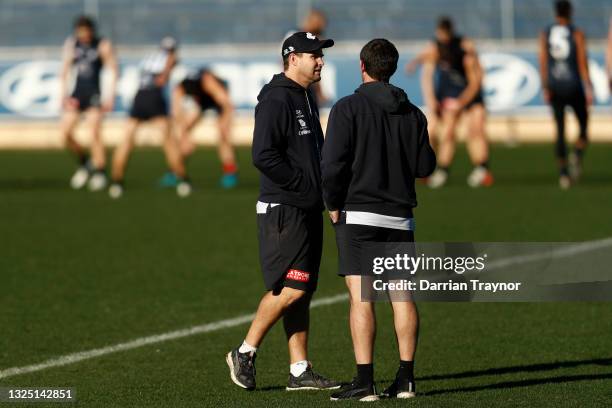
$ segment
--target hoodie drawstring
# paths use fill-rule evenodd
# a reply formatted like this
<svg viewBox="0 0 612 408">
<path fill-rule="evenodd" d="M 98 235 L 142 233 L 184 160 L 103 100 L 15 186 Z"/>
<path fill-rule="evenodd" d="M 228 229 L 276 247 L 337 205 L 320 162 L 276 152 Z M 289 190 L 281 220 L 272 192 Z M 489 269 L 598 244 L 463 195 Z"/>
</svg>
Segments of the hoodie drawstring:
<svg viewBox="0 0 612 408">
<path fill-rule="evenodd" d="M 319 160 L 322 160 L 321 149 L 319 145 L 317 132 L 315 132 L 316 126 L 313 126 L 313 134 L 315 138 L 315 143 Z M 306 90 L 304 90 L 305 97 L 307 102 L 307 107 L 308 105 L 310 119 L 312 124 L 314 125 L 314 119 L 313 114 L 309 100 L 308 95 Z"/>
</svg>

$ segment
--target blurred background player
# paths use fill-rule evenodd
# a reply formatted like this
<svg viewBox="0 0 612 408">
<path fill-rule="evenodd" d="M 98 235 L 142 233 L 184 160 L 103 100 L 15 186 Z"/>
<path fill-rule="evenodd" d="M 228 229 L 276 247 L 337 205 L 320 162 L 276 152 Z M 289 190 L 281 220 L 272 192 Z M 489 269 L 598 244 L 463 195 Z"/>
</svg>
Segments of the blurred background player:
<svg viewBox="0 0 612 408">
<path fill-rule="evenodd" d="M 322 40 L 324 37 L 324 33 L 327 27 L 327 17 L 321 10 L 315 9 L 311 9 L 302 22 L 301 27 L 294 30 L 291 30 L 285 34 L 283 41 L 292 35 L 297 32 L 309 32 Z M 319 107 L 326 105 L 330 100 L 325 94 L 322 89 L 320 81 L 311 85 L 311 89 Z"/>
<path fill-rule="evenodd" d="M 205 67 L 189 74 L 173 89 L 172 102 L 173 117 L 178 135 L 180 149 L 184 162 L 194 152 L 195 148 L 191 132 L 206 110 L 213 109 L 218 113 L 218 127 L 219 131 L 218 156 L 221 162 L 223 174 L 220 183 L 223 188 L 234 188 L 238 182 L 235 150 L 231 142 L 231 129 L 234 110 L 226 82 L 216 76 Z M 176 184 L 176 177 L 173 172 L 168 172 L 162 179 L 162 186 L 172 186 Z M 185 110 L 185 101 L 189 97 L 198 104 L 199 109 Z"/>
<path fill-rule="evenodd" d="M 134 146 L 134 140 L 137 129 L 142 122 L 150 121 L 163 132 L 163 146 L 169 168 L 179 179 L 176 187 L 179 196 L 188 196 L 191 191 L 191 186 L 188 180 L 182 157 L 176 139 L 172 137 L 172 133 L 164 91 L 177 60 L 176 52 L 177 46 L 176 40 L 171 37 L 165 37 L 161 42 L 159 51 L 145 58 L 140 65 L 140 83 L 131 108 L 124 139 L 115 149 L 112 166 L 112 183 L 109 189 L 109 195 L 113 198 L 119 198 L 123 193 L 125 171 L 130 154 Z"/>
<path fill-rule="evenodd" d="M 608 36 L 606 52 L 606 64 L 608 76 L 609 86 L 610 91 L 612 92 L 612 16 L 610 19 Z"/>
<path fill-rule="evenodd" d="M 568 189 L 573 181 L 577 181 L 581 173 L 583 154 L 588 142 L 587 130 L 588 124 L 588 111 L 587 106 L 591 104 L 593 99 L 593 92 L 588 70 L 586 42 L 584 33 L 572 25 L 572 6 L 570 2 L 565 0 L 555 2 L 555 23 L 549 26 L 540 36 L 540 70 L 544 99 L 552 108 L 557 131 L 557 138 L 555 152 L 558 160 L 560 173 L 559 184 L 562 189 Z M 568 160 L 568 155 L 565 138 L 565 109 L 566 105 L 572 108 L 579 123 L 579 137 Z"/>
<path fill-rule="evenodd" d="M 75 20 L 74 33 L 64 42 L 62 68 L 60 76 L 62 109 L 61 130 L 63 142 L 78 157 L 79 167 L 72 177 L 70 183 L 72 188 L 81 189 L 89 182 L 89 190 L 98 191 L 107 187 L 105 169 L 106 162 L 104 145 L 101 135 L 101 125 L 103 117 L 103 112 L 112 111 L 115 94 L 115 86 L 118 75 L 117 62 L 113 51 L 111 41 L 97 36 L 95 21 L 87 16 L 80 16 Z M 87 153 L 85 148 L 74 139 L 74 130 L 82 113 L 86 113 L 91 130 L 91 159 Z M 108 98 L 102 103 L 101 96 L 101 73 L 103 67 L 110 70 L 112 79 Z M 73 68 L 76 73 L 75 85 L 73 91 L 67 96 L 68 86 Z"/>
<path fill-rule="evenodd" d="M 467 149 L 474 167 L 467 180 L 470 187 L 491 186 L 494 180 L 489 168 L 489 147 L 485 132 L 486 114 L 482 92 L 482 85 L 484 74 L 473 42 L 455 33 L 452 20 L 447 17 L 441 17 L 437 25 L 435 41 L 406 66 L 407 72 L 413 72 L 419 64 L 423 64 L 421 83 L 423 95 L 428 112 L 428 128 L 433 145 L 437 147 L 438 167 L 427 182 L 430 187 L 438 188 L 444 185 L 448 178 L 448 173 L 453 160 L 456 148 L 456 128 L 462 115 L 467 113 L 468 123 Z M 437 129 L 442 121 L 445 126 L 439 145 L 437 141 Z"/>
</svg>

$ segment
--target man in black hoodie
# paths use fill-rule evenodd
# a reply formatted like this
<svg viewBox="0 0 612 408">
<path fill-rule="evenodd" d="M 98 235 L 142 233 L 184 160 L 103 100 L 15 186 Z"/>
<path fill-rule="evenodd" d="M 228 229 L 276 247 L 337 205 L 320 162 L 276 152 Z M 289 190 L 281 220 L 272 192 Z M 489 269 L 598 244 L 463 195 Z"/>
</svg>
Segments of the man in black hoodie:
<svg viewBox="0 0 612 408">
<path fill-rule="evenodd" d="M 287 338 L 291 365 L 287 390 L 339 388 L 339 384 L 314 372 L 307 356 L 310 299 L 316 288 L 322 249 L 322 212 L 324 208 L 320 183 L 321 175 L 320 165 L 323 136 L 315 101 L 308 87 L 319 80 L 324 63 L 322 49 L 333 46 L 333 40 L 322 41 L 309 32 L 298 32 L 287 38 L 282 45 L 284 72 L 275 76 L 261 91 L 255 111 L 255 125 L 252 152 L 254 164 L 260 172 L 260 196 L 256 206 L 261 267 L 267 292 L 261 300 L 256 315 L 242 344 L 226 355 L 232 381 L 240 387 L 251 390 L 255 388 L 255 353 L 269 329 L 282 317 Z"/>
<path fill-rule="evenodd" d="M 360 261 L 364 242 L 414 242 L 414 223 L 412 209 L 416 206 L 415 177 L 427 177 L 436 167 L 435 155 L 430 145 L 425 116 L 417 107 L 410 103 L 404 91 L 390 84 L 389 79 L 396 70 L 399 54 L 394 45 L 385 39 L 374 39 L 364 46 L 360 55 L 363 84 L 353 94 L 338 101 L 332 109 L 328 123 L 322 165 L 323 196 L 336 230 L 339 259 L 339 275 L 345 276 L 350 298 L 350 323 L 357 367 L 357 376 L 351 383 L 332 395 L 332 400 L 344 399 L 377 400 L 373 377 L 373 349 L 375 333 L 374 303 L 361 300 L 361 274 Z M 418 327 L 418 315 L 414 301 L 392 302 L 400 359 L 399 369 L 394 382 L 382 395 L 389 397 L 406 398 L 415 397 L 413 369 Z"/>
</svg>

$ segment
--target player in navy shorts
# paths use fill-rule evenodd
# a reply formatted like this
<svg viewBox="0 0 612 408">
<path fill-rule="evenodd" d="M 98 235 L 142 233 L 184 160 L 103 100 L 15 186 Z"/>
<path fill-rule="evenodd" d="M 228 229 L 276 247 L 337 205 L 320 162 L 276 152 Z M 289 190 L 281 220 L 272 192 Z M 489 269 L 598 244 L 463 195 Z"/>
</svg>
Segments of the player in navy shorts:
<svg viewBox="0 0 612 408">
<path fill-rule="evenodd" d="M 118 74 L 117 64 L 111 42 L 107 39 L 98 36 L 94 20 L 86 16 L 81 16 L 76 19 L 74 26 L 74 34 L 65 40 L 63 51 L 62 71 L 60 75 L 61 87 L 62 114 L 61 127 L 62 138 L 67 147 L 78 157 L 79 167 L 72 177 L 70 183 L 73 189 L 82 189 L 87 183 L 90 190 L 97 191 L 105 188 L 106 184 L 105 168 L 106 164 L 104 144 L 101 135 L 101 126 L 104 112 L 112 111 L 115 94 L 115 85 Z M 91 130 L 91 158 L 84 147 L 74 139 L 74 130 L 82 114 L 86 114 Z M 110 92 L 103 102 L 101 95 L 101 75 L 103 67 L 111 72 Z M 75 77 L 74 88 L 68 93 L 68 84 L 72 73 Z"/>
</svg>

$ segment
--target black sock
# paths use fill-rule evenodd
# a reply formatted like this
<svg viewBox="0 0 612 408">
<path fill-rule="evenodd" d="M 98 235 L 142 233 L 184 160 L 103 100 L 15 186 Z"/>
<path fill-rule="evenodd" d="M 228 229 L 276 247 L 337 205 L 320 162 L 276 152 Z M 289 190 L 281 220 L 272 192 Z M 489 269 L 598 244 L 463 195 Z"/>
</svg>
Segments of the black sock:
<svg viewBox="0 0 612 408">
<path fill-rule="evenodd" d="M 85 166 L 88 164 L 89 160 L 89 156 L 86 154 L 81 154 L 78 159 L 79 162 L 81 166 Z"/>
<path fill-rule="evenodd" d="M 440 166 L 437 168 L 447 174 L 449 173 L 450 167 L 448 166 Z"/>
<path fill-rule="evenodd" d="M 374 380 L 373 371 L 373 364 L 371 363 L 369 364 L 357 364 L 357 381 L 359 385 L 366 385 L 373 384 Z"/>
<path fill-rule="evenodd" d="M 567 165 L 563 165 L 560 169 L 560 176 L 568 176 L 569 174 L 568 168 Z"/>
<path fill-rule="evenodd" d="M 584 147 L 580 147 L 576 146 L 574 150 L 575 153 L 579 160 L 581 160 L 583 156 L 584 152 Z"/>
<path fill-rule="evenodd" d="M 397 374 L 397 377 L 405 379 L 412 380 L 414 379 L 414 361 L 410 361 L 400 360 L 399 366 Z"/>
<path fill-rule="evenodd" d="M 487 160 L 483 162 L 478 166 L 484 168 L 488 170 L 489 166 L 489 161 Z"/>
</svg>

